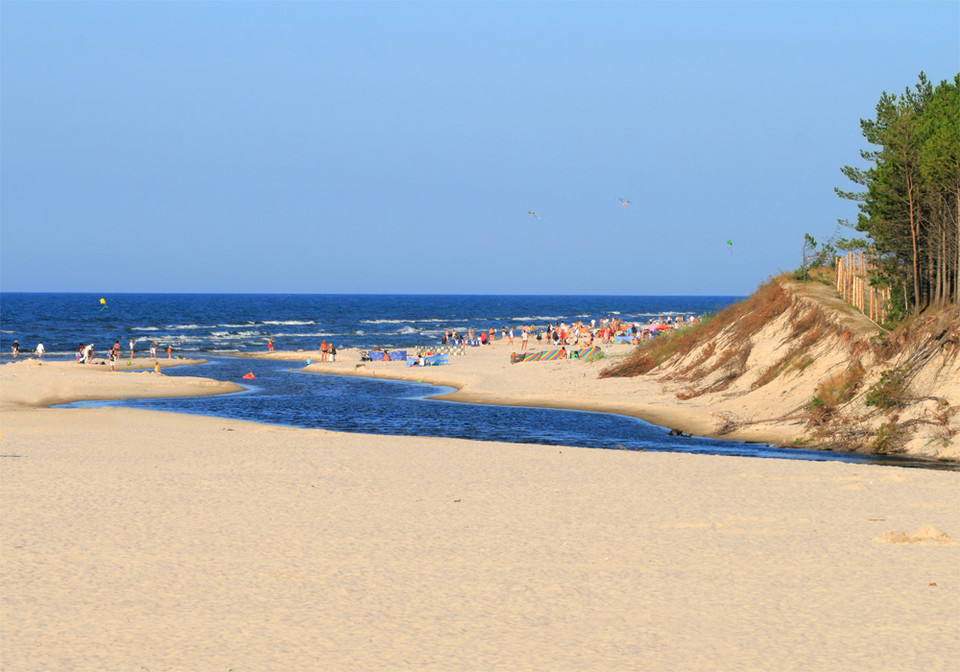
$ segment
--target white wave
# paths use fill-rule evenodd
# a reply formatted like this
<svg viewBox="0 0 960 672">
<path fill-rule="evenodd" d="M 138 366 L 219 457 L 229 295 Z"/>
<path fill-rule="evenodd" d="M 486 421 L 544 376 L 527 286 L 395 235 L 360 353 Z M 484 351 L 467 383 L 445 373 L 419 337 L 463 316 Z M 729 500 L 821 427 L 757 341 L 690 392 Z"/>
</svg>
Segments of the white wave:
<svg viewBox="0 0 960 672">
<path fill-rule="evenodd" d="M 156 327 L 132 327 L 130 331 L 136 331 L 151 332 L 160 331 L 160 328 Z"/>
<path fill-rule="evenodd" d="M 315 325 L 319 323 L 315 321 L 307 321 L 290 320 L 286 321 L 265 321 L 261 323 L 265 325 L 284 326 L 298 326 Z"/>
<path fill-rule="evenodd" d="M 211 339 L 217 341 L 243 340 L 252 338 L 263 339 L 267 337 L 264 333 L 257 331 L 243 331 L 239 332 L 213 332 L 207 337 L 192 337 L 196 340 L 207 340 Z"/>
<path fill-rule="evenodd" d="M 649 312 L 626 314 L 625 317 L 630 318 L 659 318 L 667 316 L 689 315 L 693 315 L 697 314 L 696 311 L 683 311 L 665 310 L 667 311 Z"/>
<path fill-rule="evenodd" d="M 563 319 L 568 319 L 564 316 L 523 316 L 521 317 L 511 318 L 515 321 L 523 323 L 544 322 L 542 321 L 553 322 Z"/>
<path fill-rule="evenodd" d="M 419 323 L 434 324 L 449 322 L 449 319 L 429 318 L 425 318 L 421 319 L 388 319 L 366 320 L 359 320 L 358 323 L 363 324 L 415 324 Z"/>
</svg>

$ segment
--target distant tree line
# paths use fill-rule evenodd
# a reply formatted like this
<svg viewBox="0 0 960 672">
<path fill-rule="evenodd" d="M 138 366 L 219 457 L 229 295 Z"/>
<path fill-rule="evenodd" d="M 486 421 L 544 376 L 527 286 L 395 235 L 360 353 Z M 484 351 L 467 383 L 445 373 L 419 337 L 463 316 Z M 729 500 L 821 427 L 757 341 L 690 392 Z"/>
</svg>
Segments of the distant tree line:
<svg viewBox="0 0 960 672">
<path fill-rule="evenodd" d="M 850 192 L 836 190 L 840 197 L 856 201 L 860 210 L 855 228 L 868 236 L 878 258 L 879 266 L 871 280 L 874 285 L 891 288 L 892 312 L 903 315 L 917 313 L 928 307 L 956 302 L 960 299 L 960 125 L 960 73 L 952 83 L 945 80 L 935 87 L 920 72 L 918 85 L 898 96 L 884 92 L 876 108 L 876 118 L 860 121 L 863 136 L 873 148 L 861 151 L 861 157 L 871 165 L 867 170 L 844 165 L 842 172 L 849 179 L 862 187 L 864 191 Z"/>
</svg>

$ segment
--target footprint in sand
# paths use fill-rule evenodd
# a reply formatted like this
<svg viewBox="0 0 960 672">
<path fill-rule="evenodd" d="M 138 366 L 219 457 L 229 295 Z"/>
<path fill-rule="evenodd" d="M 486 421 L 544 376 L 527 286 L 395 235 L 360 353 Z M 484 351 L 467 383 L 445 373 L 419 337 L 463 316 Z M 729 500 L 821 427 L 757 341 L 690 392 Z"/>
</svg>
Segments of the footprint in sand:
<svg viewBox="0 0 960 672">
<path fill-rule="evenodd" d="M 916 532 L 912 537 L 908 537 L 904 531 L 898 532 L 888 531 L 881 537 L 874 540 L 883 543 L 936 544 L 949 544 L 956 543 L 955 539 L 931 525 L 925 525 Z"/>
</svg>

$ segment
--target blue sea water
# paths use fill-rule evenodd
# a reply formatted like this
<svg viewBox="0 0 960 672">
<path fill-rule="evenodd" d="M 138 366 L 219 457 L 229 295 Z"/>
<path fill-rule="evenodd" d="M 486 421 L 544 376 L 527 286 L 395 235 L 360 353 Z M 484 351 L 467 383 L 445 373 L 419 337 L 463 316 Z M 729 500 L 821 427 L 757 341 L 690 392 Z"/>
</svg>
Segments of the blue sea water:
<svg viewBox="0 0 960 672">
<path fill-rule="evenodd" d="M 649 450 L 925 466 L 929 463 L 894 457 L 885 458 L 801 450 L 694 437 L 669 437 L 667 430 L 633 418 L 611 414 L 453 403 L 428 399 L 448 390 L 422 384 L 300 373 L 295 363 L 231 358 L 230 353 L 264 351 L 269 337 L 280 350 L 302 350 L 310 357 L 324 338 L 340 348 L 410 348 L 438 343 L 444 329 L 486 329 L 616 317 L 631 323 L 668 315 L 698 315 L 719 310 L 739 297 L 348 295 L 124 294 L 117 295 L 1 293 L 0 298 L 0 344 L 3 361 L 11 361 L 10 345 L 16 339 L 27 354 L 42 340 L 50 359 L 73 359 L 78 344 L 93 343 L 100 356 L 118 339 L 125 351 L 131 338 L 140 352 L 156 341 L 163 351 L 170 344 L 176 356 L 210 359 L 208 364 L 167 369 L 168 375 L 196 375 L 244 384 L 244 393 L 209 397 L 98 402 L 78 405 L 115 405 L 240 419 L 275 424 L 377 434 L 415 435 L 632 450 Z M 240 376 L 255 367 L 257 379 L 248 385 Z"/>
<path fill-rule="evenodd" d="M 617 317 L 624 320 L 645 322 L 656 316 L 701 314 L 722 309 L 739 297 L 596 296 L 327 295 L 139 294 L 113 295 L 0 293 L 0 356 L 10 357 L 10 344 L 16 338 L 24 349 L 32 351 L 41 339 L 51 357 L 71 358 L 80 343 L 93 343 L 101 355 L 118 339 L 125 350 L 131 337 L 144 349 L 154 340 L 164 349 L 170 344 L 177 354 L 188 356 L 262 350 L 271 336 L 277 349 L 315 351 L 324 338 L 339 348 L 360 347 L 404 348 L 436 343 L 445 329 L 484 329 L 548 323 Z"/>
</svg>

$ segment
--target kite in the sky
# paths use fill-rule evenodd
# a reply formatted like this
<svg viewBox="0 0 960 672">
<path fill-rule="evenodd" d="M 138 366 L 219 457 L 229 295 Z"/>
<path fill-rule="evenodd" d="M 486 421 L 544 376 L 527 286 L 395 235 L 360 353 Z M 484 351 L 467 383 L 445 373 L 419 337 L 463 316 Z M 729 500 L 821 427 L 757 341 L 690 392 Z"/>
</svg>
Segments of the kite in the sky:
<svg viewBox="0 0 960 672">
<path fill-rule="evenodd" d="M 532 211 L 528 211 L 528 213 L 527 214 L 539 220 L 540 219 L 541 219 L 539 215 L 536 212 Z"/>
<path fill-rule="evenodd" d="M 734 245 L 731 240 L 727 239 L 726 243 L 727 248 L 732 256 L 734 249 Z"/>
<path fill-rule="evenodd" d="M 619 201 L 621 206 L 626 207 L 630 205 L 630 201 L 622 198 L 618 198 L 617 200 Z"/>
<path fill-rule="evenodd" d="M 105 298 L 100 298 L 101 310 L 100 308 L 101 311 L 108 308 Z"/>
</svg>

